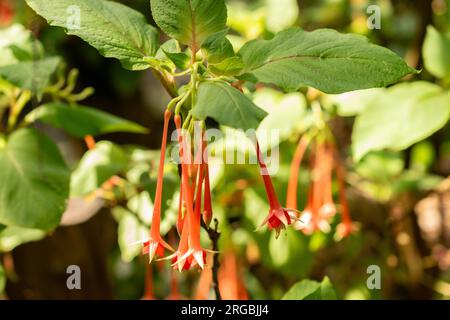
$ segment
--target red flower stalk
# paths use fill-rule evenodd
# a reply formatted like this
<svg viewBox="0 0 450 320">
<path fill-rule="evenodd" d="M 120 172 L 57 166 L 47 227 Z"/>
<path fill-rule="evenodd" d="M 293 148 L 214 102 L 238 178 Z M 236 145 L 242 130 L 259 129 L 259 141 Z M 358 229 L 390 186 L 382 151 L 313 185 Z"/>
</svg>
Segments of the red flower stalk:
<svg viewBox="0 0 450 320">
<path fill-rule="evenodd" d="M 177 274 L 172 270 L 170 274 L 171 274 L 170 283 L 171 290 L 170 294 L 166 297 L 166 300 L 184 300 L 185 298 L 179 291 L 179 280 Z"/>
<path fill-rule="evenodd" d="M 212 269 L 210 268 L 206 268 L 204 269 L 203 269 L 199 278 L 197 287 L 195 295 L 195 300 L 208 300 L 210 297 L 212 282 Z"/>
<path fill-rule="evenodd" d="M 160 159 L 158 171 L 157 183 L 151 227 L 150 232 L 150 239 L 144 243 L 143 254 L 149 254 L 149 260 L 151 263 L 155 256 L 163 257 L 165 249 L 172 251 L 174 251 L 169 244 L 166 243 L 162 238 L 160 234 L 161 213 L 162 199 L 163 184 L 164 166 L 169 122 L 171 117 L 171 112 L 167 110 L 164 115 L 164 125 Z"/>
<path fill-rule="evenodd" d="M 276 194 L 269 174 L 266 165 L 263 160 L 258 141 L 256 144 L 258 162 L 261 169 L 261 173 L 264 183 L 270 207 L 269 213 L 268 215 L 259 228 L 266 224 L 268 225 L 269 230 L 276 230 L 276 237 L 278 237 L 282 229 L 291 224 L 292 222 L 291 217 L 286 209 L 283 208 L 280 203 Z"/>
<path fill-rule="evenodd" d="M 142 298 L 142 300 L 155 300 L 154 292 L 153 287 L 153 271 L 151 266 L 149 264 L 147 267 L 145 279 L 145 290 L 144 295 Z"/>
<path fill-rule="evenodd" d="M 92 135 L 88 135 L 84 137 L 84 140 L 86 145 L 89 150 L 91 150 L 96 146 L 96 142 L 93 136 Z"/>
</svg>

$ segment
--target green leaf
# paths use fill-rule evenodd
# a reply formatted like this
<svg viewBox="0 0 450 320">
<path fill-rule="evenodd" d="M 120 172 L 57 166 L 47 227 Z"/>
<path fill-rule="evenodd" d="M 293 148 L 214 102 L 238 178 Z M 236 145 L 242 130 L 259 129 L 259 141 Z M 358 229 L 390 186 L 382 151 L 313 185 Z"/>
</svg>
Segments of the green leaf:
<svg viewBox="0 0 450 320">
<path fill-rule="evenodd" d="M 223 125 L 238 129 L 248 130 L 249 129 L 256 129 L 267 114 L 267 113 L 258 107 L 246 96 L 238 90 L 226 83 L 215 81 L 207 81 L 200 84 L 198 91 L 197 100 L 195 105 L 192 111 L 194 116 L 203 120 L 209 117 Z"/>
<path fill-rule="evenodd" d="M 358 161 L 370 151 L 381 150 L 386 148 L 398 151 L 403 150 L 420 141 L 430 136 L 446 124 L 450 116 L 450 96 L 438 86 L 430 83 L 420 81 L 418 82 L 400 84 L 386 90 L 384 94 L 380 94 L 356 119 L 352 139 L 353 158 Z"/>
<path fill-rule="evenodd" d="M 6 144 L 0 151 L 0 207 L 0 223 L 7 225 L 48 230 L 55 228 L 59 223 L 61 216 L 65 209 L 69 192 L 70 172 L 54 142 L 44 135 L 31 128 L 18 130 L 8 137 Z"/>
<path fill-rule="evenodd" d="M 4 229 L 0 231 L 0 252 L 9 252 L 20 245 L 30 242 L 37 241 L 43 239 L 47 234 L 43 230 L 24 228 L 20 227 L 12 226 Z"/>
<path fill-rule="evenodd" d="M 156 54 L 154 59 L 149 59 L 149 63 L 158 67 L 169 70 L 171 72 L 175 72 L 177 68 L 184 70 L 186 65 L 191 61 L 188 55 L 182 52 L 179 43 L 174 39 L 170 39 L 161 45 Z"/>
<path fill-rule="evenodd" d="M 371 102 L 378 97 L 378 95 L 384 92 L 384 88 L 372 88 L 374 89 L 369 89 L 353 91 L 340 94 L 336 95 L 326 95 L 325 100 L 328 105 L 336 107 L 337 114 L 343 117 L 352 117 L 357 115 L 364 111 Z"/>
<path fill-rule="evenodd" d="M 125 170 L 128 160 L 127 155 L 120 146 L 108 141 L 99 141 L 94 148 L 85 153 L 76 169 L 72 174 L 71 189 L 71 196 L 84 196 L 97 190 L 106 181 L 113 176 Z"/>
<path fill-rule="evenodd" d="M 82 138 L 88 135 L 96 135 L 117 132 L 147 133 L 147 129 L 135 123 L 115 116 L 97 109 L 81 106 L 72 106 L 59 102 L 45 104 L 35 109 L 26 116 L 26 121 L 33 122 L 38 120 L 50 125 L 64 130 L 75 137 Z"/>
<path fill-rule="evenodd" d="M 322 280 L 321 284 L 320 289 L 320 296 L 321 300 L 336 300 L 337 298 L 336 293 L 331 282 L 328 277 L 326 277 Z"/>
<path fill-rule="evenodd" d="M 209 69 L 215 74 L 217 75 L 232 76 L 237 75 L 244 69 L 245 65 L 242 60 L 242 58 L 238 56 L 234 56 L 226 59 L 218 63 L 209 65 Z"/>
<path fill-rule="evenodd" d="M 426 35 L 423 47 L 423 51 L 424 63 L 426 69 L 433 75 L 439 78 L 446 79 L 450 80 L 450 36 L 448 35 L 441 34 L 432 26 L 428 26 Z"/>
<path fill-rule="evenodd" d="M 55 72 L 61 60 L 59 57 L 53 57 L 49 58 L 45 58 L 40 60 L 20 62 L 16 64 L 0 67 L 0 76 L 12 84 L 23 89 L 31 90 L 34 93 L 40 98 L 45 87 L 49 84 L 51 77 Z"/>
<path fill-rule="evenodd" d="M 181 70 L 184 70 L 188 68 L 190 61 L 190 59 L 188 55 L 182 52 L 178 52 L 172 53 L 173 52 L 164 51 L 165 55 L 169 58 L 171 62 L 173 62 L 176 67 Z"/>
<path fill-rule="evenodd" d="M 116 218 L 118 222 L 118 240 L 119 246 L 121 253 L 121 257 L 124 262 L 130 262 L 139 255 L 142 249 L 142 246 L 134 243 L 147 239 L 149 235 L 149 228 L 145 224 L 141 223 L 140 218 L 128 210 L 122 207 L 116 207 L 113 209 L 113 213 Z"/>
<path fill-rule="evenodd" d="M 203 42 L 202 46 L 202 50 L 206 56 L 209 63 L 214 64 L 219 63 L 224 60 L 235 56 L 235 52 L 231 43 L 226 37 L 228 30 L 227 29 L 220 31 L 211 35 Z"/>
<path fill-rule="evenodd" d="M 168 35 L 186 45 L 200 49 L 202 43 L 208 36 L 224 29 L 226 25 L 227 15 L 227 11 L 224 0 L 151 0 L 151 8 L 153 17 L 157 25 Z"/>
<path fill-rule="evenodd" d="M 335 300 L 336 296 L 335 292 L 328 278 L 326 276 L 321 283 L 314 281 L 306 279 L 299 282 L 289 289 L 289 291 L 283 296 L 282 300 Z"/>
<path fill-rule="evenodd" d="M 14 24 L 6 28 L 0 30 L 0 39 L 3 39 L 0 43 L 0 66 L 4 66 L 17 63 L 24 60 L 35 60 L 43 57 L 43 48 L 41 44 L 34 36 L 31 31 L 28 30 L 23 26 L 19 24 Z"/>
<path fill-rule="evenodd" d="M 312 294 L 320 289 L 320 283 L 311 280 L 305 279 L 291 287 L 287 293 L 283 296 L 282 300 L 305 300 L 307 296 L 311 295 Z"/>
<path fill-rule="evenodd" d="M 46 19 L 50 25 L 65 28 L 68 35 L 76 35 L 97 49 L 103 56 L 120 60 L 123 66 L 130 70 L 143 70 L 149 68 L 149 65 L 144 58 L 154 56 L 158 47 L 158 31 L 148 23 L 144 15 L 126 6 L 116 2 L 101 0 L 55 0 L 51 1 L 45 0 L 27 0 L 28 5 L 35 11 Z M 79 12 L 79 21 L 76 20 Z"/>
<path fill-rule="evenodd" d="M 217 75 L 231 76 L 238 75 L 244 69 L 245 65 L 241 57 L 237 56 L 234 51 L 233 46 L 226 36 L 229 30 L 225 29 L 210 36 L 205 40 L 202 46 L 202 50 L 208 61 L 208 66 L 211 72 Z"/>
<path fill-rule="evenodd" d="M 261 123 L 257 130 L 258 134 L 258 141 L 262 151 L 275 147 L 275 143 L 272 139 L 271 133 L 277 130 L 279 139 L 278 144 L 290 138 L 294 134 L 301 132 L 307 127 L 305 122 L 307 103 L 306 98 L 300 93 L 283 94 L 282 92 L 269 88 L 264 88 L 254 92 L 254 103 L 258 106 L 265 110 L 268 114 Z"/>
<path fill-rule="evenodd" d="M 308 32 L 298 29 L 291 29 L 278 33 L 272 40 L 257 40 L 247 43 L 238 53 L 243 59 L 246 66 L 244 71 L 262 82 L 274 84 L 287 91 L 295 91 L 302 87 L 310 86 L 327 93 L 341 93 L 353 90 L 387 86 L 416 71 L 406 65 L 400 57 L 388 49 L 369 43 L 366 37 L 357 35 L 345 34 L 329 29 L 324 29 Z"/>
</svg>

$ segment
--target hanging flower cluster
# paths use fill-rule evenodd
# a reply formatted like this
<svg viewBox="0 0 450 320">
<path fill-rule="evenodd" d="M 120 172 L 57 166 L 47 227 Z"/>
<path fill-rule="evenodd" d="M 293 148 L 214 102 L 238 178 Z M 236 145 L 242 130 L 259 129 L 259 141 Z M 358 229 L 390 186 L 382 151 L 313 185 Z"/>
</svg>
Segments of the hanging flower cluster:
<svg viewBox="0 0 450 320">
<path fill-rule="evenodd" d="M 269 203 L 269 212 L 260 227 L 267 226 L 269 230 L 275 230 L 276 237 L 280 236 L 281 231 L 290 225 L 308 235 L 316 231 L 329 232 L 331 219 L 336 215 L 337 209 L 334 203 L 332 185 L 334 172 L 336 173 L 339 189 L 340 212 L 342 217 L 342 222 L 338 227 L 338 234 L 342 237 L 348 236 L 352 230 L 352 223 L 345 194 L 344 169 L 337 159 L 335 146 L 331 139 L 324 138 L 324 135 L 318 135 L 311 139 L 305 135 L 300 141 L 296 150 L 291 166 L 290 178 L 287 195 L 287 208 L 283 207 L 277 196 L 258 142 L 255 142 L 257 158 Z M 190 131 L 184 130 L 181 116 L 178 111 L 173 118 L 177 131 L 177 135 L 181 174 L 180 191 L 176 226 L 180 239 L 176 250 L 163 240 L 160 232 L 164 166 L 166 153 L 168 130 L 172 114 L 169 107 L 164 116 L 164 126 L 152 220 L 149 239 L 143 242 L 143 253 L 148 254 L 150 262 L 156 259 L 172 260 L 172 266 L 179 271 L 188 270 L 197 267 L 203 270 L 207 262 L 206 254 L 213 251 L 203 248 L 200 241 L 200 236 L 202 225 L 208 227 L 212 219 L 212 210 L 209 168 L 204 138 L 204 132 L 202 128 L 200 137 L 191 142 Z M 301 162 L 308 150 L 311 179 L 306 207 L 300 212 L 297 207 L 298 179 Z M 173 253 L 166 257 L 166 250 Z M 189 128 L 192 122 L 187 122 Z"/>
<path fill-rule="evenodd" d="M 288 186 L 286 203 L 287 207 L 297 212 L 297 218 L 293 225 L 295 229 L 300 230 L 306 234 L 309 235 L 316 231 L 321 231 L 326 233 L 331 230 L 330 223 L 332 219 L 337 213 L 337 207 L 334 202 L 333 197 L 333 173 L 335 172 L 338 184 L 341 221 L 337 228 L 337 233 L 340 238 L 349 236 L 353 228 L 352 220 L 349 213 L 349 209 L 345 189 L 345 169 L 338 159 L 334 142 L 320 135 L 312 139 L 305 135 L 300 140 L 297 147 L 291 164 L 290 173 L 290 178 Z M 303 159 L 309 148 L 309 167 L 311 176 L 311 180 L 307 196 L 307 202 L 305 207 L 299 215 L 298 211 L 298 180 L 300 167 Z"/>
<path fill-rule="evenodd" d="M 143 253 L 148 255 L 151 263 L 156 257 L 163 258 L 167 249 L 173 253 L 164 259 L 172 259 L 172 266 L 180 271 L 188 270 L 197 266 L 203 270 L 206 263 L 206 253 L 212 251 L 202 248 L 200 241 L 200 236 L 202 220 L 207 227 L 211 221 L 212 213 L 211 194 L 207 159 L 203 158 L 205 147 L 202 137 L 199 140 L 195 154 L 193 153 L 188 133 L 182 129 L 182 120 L 179 114 L 174 115 L 174 121 L 177 131 L 181 164 L 181 180 L 178 217 L 176 226 L 181 238 L 176 251 L 164 241 L 160 233 L 164 165 L 166 150 L 169 123 L 172 116 L 171 111 L 165 111 L 164 126 L 154 206 L 149 239 L 144 244 Z"/>
</svg>

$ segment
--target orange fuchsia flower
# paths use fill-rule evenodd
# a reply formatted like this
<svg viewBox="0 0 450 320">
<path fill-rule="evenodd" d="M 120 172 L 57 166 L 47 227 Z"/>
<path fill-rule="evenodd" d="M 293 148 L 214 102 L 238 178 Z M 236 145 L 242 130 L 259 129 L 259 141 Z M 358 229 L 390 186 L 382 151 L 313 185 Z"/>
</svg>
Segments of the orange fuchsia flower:
<svg viewBox="0 0 450 320">
<path fill-rule="evenodd" d="M 164 125 L 160 158 L 158 172 L 156 191 L 150 233 L 150 238 L 144 242 L 143 254 L 149 254 L 149 262 L 151 263 L 155 256 L 163 257 L 165 249 L 172 251 L 174 251 L 171 246 L 164 241 L 160 233 L 161 216 L 163 181 L 165 157 L 166 149 L 168 128 L 171 117 L 171 113 L 168 109 L 164 115 Z"/>
<path fill-rule="evenodd" d="M 310 160 L 311 180 L 306 205 L 299 218 L 294 224 L 294 228 L 308 235 L 316 231 L 321 231 L 326 233 L 331 230 L 330 224 L 331 220 L 336 214 L 336 206 L 333 200 L 333 172 L 335 169 L 337 178 L 339 190 L 339 199 L 341 210 L 342 222 L 338 227 L 338 232 L 343 237 L 349 236 L 352 229 L 352 224 L 345 192 L 345 171 L 343 166 L 337 158 L 335 146 L 333 142 L 316 137 L 310 149 Z M 291 165 L 291 172 L 287 195 L 287 204 L 288 208 L 297 209 L 297 189 L 299 169 L 309 142 L 306 137 L 302 137 L 299 143 Z"/>
<path fill-rule="evenodd" d="M 172 259 L 173 265 L 180 271 L 189 269 L 197 265 L 202 269 L 205 267 L 206 261 L 206 249 L 202 248 L 200 241 L 202 206 L 202 191 L 206 176 L 207 165 L 200 159 L 193 164 L 189 160 L 191 157 L 184 154 L 190 150 L 183 136 L 181 121 L 181 117 L 176 114 L 174 119 L 178 133 L 178 140 L 180 147 L 181 171 L 181 182 L 180 203 L 183 207 L 179 212 L 179 231 L 181 228 L 181 238 L 177 251 L 166 259 Z M 200 139 L 199 146 L 199 155 L 203 155 L 203 143 Z M 197 179 L 192 179 L 193 175 Z"/>
<path fill-rule="evenodd" d="M 269 230 L 276 230 L 276 237 L 278 237 L 282 229 L 284 229 L 292 223 L 292 218 L 288 211 L 282 207 L 275 192 L 272 181 L 260 150 L 259 143 L 256 143 L 257 155 L 258 163 L 260 167 L 263 180 L 270 207 L 268 215 L 259 228 L 260 228 L 267 224 Z"/>
</svg>

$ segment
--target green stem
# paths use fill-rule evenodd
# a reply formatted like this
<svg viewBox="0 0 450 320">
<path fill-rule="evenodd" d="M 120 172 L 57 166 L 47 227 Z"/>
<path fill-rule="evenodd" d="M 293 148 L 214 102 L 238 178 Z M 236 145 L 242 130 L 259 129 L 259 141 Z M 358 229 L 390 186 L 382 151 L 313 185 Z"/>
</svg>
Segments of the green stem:
<svg viewBox="0 0 450 320">
<path fill-rule="evenodd" d="M 10 114 L 8 120 L 8 131 L 12 131 L 17 122 L 17 120 L 19 116 L 23 109 L 26 105 L 31 99 L 32 94 L 30 90 L 26 90 L 22 92 L 17 100 L 13 102 L 10 110 Z"/>
<path fill-rule="evenodd" d="M 176 98 L 178 95 L 178 91 L 176 87 L 175 83 L 173 79 L 171 80 L 162 72 L 164 71 L 157 70 L 153 68 L 151 69 L 154 75 L 161 83 L 168 93 L 172 98 Z"/>
</svg>

